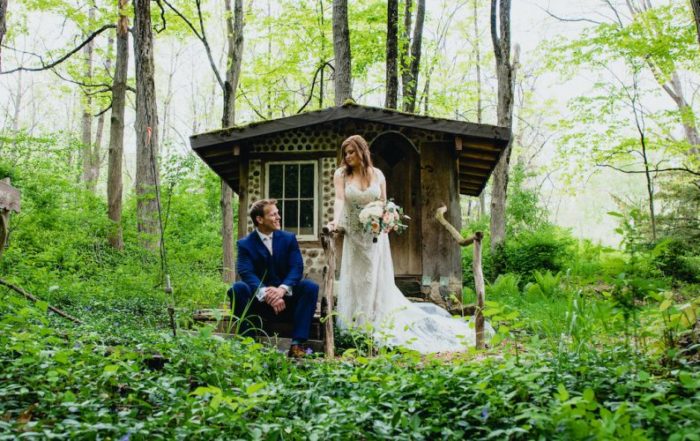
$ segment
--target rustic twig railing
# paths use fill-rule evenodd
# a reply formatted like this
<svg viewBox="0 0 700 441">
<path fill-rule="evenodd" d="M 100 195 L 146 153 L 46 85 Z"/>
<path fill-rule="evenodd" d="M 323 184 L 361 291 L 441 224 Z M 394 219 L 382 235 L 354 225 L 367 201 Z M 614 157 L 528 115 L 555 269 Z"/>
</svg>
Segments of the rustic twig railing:
<svg viewBox="0 0 700 441">
<path fill-rule="evenodd" d="M 324 297 L 326 300 L 326 314 L 323 318 L 325 325 L 324 352 L 327 358 L 334 358 L 334 334 L 333 321 L 334 299 L 334 287 L 336 267 L 336 238 L 345 233 L 342 228 L 332 231 L 325 226 L 322 231 L 321 239 L 322 245 L 326 259 L 326 264 L 324 268 Z"/>
<path fill-rule="evenodd" d="M 475 284 L 476 298 L 475 319 L 476 349 L 484 349 L 485 345 L 484 334 L 484 316 L 483 316 L 485 289 L 481 260 L 481 243 L 483 236 L 483 232 L 476 232 L 473 237 L 463 238 L 459 232 L 444 217 L 444 213 L 448 210 L 444 205 L 436 210 L 435 217 L 439 223 L 443 225 L 460 246 L 468 246 L 474 243 L 473 270 Z"/>
<path fill-rule="evenodd" d="M 2 255 L 9 232 L 9 216 L 12 211 L 19 213 L 20 211 L 20 195 L 19 190 L 11 186 L 9 177 L 4 179 L 0 180 L 0 257 Z"/>
</svg>

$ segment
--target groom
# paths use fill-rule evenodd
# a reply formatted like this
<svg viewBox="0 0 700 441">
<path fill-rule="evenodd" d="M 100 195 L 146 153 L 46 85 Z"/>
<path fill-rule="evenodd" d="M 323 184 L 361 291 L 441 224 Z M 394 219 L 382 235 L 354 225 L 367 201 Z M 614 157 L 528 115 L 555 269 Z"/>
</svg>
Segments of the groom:
<svg viewBox="0 0 700 441">
<path fill-rule="evenodd" d="M 295 235 L 280 229 L 280 216 L 274 199 L 263 199 L 252 204 L 249 215 L 255 227 L 254 231 L 244 238 L 238 241 L 237 271 L 242 281 L 234 283 L 228 294 L 234 304 L 233 310 L 236 317 L 241 318 L 240 334 L 245 335 L 251 332 L 251 316 L 259 316 L 267 320 L 293 323 L 292 342 L 288 355 L 297 358 L 305 356 L 302 345 L 308 338 L 312 320 L 316 307 L 319 288 L 315 282 L 302 278 L 303 270 L 303 261 Z"/>
</svg>

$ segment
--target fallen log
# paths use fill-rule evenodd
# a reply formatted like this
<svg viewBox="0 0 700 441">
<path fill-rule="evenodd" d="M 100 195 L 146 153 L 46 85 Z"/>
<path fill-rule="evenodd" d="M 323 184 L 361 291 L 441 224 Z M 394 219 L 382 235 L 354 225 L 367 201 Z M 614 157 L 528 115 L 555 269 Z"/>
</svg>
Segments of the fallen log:
<svg viewBox="0 0 700 441">
<path fill-rule="evenodd" d="M 40 299 L 20 288 L 0 278 L 0 284 L 15 291 L 31 301 L 36 302 L 40 301 Z M 80 320 L 71 316 L 58 308 L 48 305 L 48 309 L 60 316 L 65 318 L 75 323 L 80 324 L 84 323 Z"/>
</svg>

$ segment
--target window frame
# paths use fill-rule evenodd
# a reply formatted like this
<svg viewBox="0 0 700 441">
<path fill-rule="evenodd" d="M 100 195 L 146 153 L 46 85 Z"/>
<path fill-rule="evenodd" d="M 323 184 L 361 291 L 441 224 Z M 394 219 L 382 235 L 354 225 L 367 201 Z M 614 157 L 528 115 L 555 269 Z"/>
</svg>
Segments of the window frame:
<svg viewBox="0 0 700 441">
<path fill-rule="evenodd" d="M 297 165 L 312 164 L 314 169 L 313 190 L 313 234 L 297 234 L 297 239 L 301 241 L 312 241 L 317 240 L 319 227 L 318 205 L 319 203 L 318 199 L 319 195 L 318 181 L 319 165 L 317 160 L 290 160 L 286 161 L 283 160 L 279 161 L 269 161 L 265 163 L 265 197 L 270 199 L 270 165 Z M 289 198 L 284 197 L 277 199 L 278 203 L 282 203 L 286 200 L 295 200 L 299 202 L 309 198 Z M 301 176 L 300 172 L 298 177 L 300 185 Z M 284 218 L 283 221 L 282 229 L 284 229 Z M 284 195 L 284 185 L 282 194 Z M 301 213 L 298 210 L 297 215 Z M 283 180 L 283 185 L 286 184 Z"/>
</svg>

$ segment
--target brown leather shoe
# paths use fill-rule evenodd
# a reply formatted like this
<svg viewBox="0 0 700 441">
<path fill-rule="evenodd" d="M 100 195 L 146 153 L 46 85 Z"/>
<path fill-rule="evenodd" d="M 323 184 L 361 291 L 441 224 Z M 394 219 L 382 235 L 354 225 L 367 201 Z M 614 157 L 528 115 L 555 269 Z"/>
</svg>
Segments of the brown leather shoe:
<svg viewBox="0 0 700 441">
<path fill-rule="evenodd" d="M 287 355 L 291 358 L 297 358 L 295 359 L 303 358 L 306 356 L 306 352 L 302 346 L 297 344 L 292 344 L 294 345 L 291 345 Z"/>
</svg>

